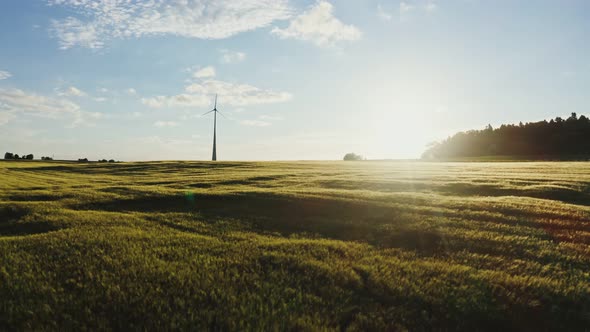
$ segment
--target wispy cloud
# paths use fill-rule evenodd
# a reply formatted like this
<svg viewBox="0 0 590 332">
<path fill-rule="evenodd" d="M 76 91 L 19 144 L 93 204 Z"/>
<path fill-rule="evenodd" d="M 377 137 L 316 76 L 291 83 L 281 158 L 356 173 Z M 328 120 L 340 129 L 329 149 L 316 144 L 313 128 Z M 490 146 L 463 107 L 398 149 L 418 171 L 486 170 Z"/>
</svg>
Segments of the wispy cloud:
<svg viewBox="0 0 590 332">
<path fill-rule="evenodd" d="M 287 92 L 279 92 L 267 89 L 263 89 L 250 85 L 223 81 L 215 79 L 209 78 L 210 75 L 196 75 L 198 72 L 192 76 L 199 77 L 205 77 L 187 85 L 184 92 L 176 95 L 168 96 L 157 96 L 149 98 L 142 98 L 141 101 L 144 105 L 154 108 L 173 107 L 202 107 L 211 105 L 212 96 L 217 94 L 224 105 L 231 106 L 243 106 L 284 102 L 291 99 L 292 95 Z M 210 68 L 206 67 L 200 71 Z"/>
<path fill-rule="evenodd" d="M 0 126 L 1 126 L 9 122 L 16 117 L 14 113 L 15 112 L 7 111 L 1 111 L 1 104 L 0 106 Z"/>
<path fill-rule="evenodd" d="M 393 17 L 393 15 L 389 12 L 387 11 L 379 4 L 377 8 L 377 16 L 381 19 L 386 21 L 390 21 Z"/>
<path fill-rule="evenodd" d="M 196 78 L 209 78 L 214 77 L 216 76 L 216 72 L 214 67 L 210 66 L 206 66 L 208 67 L 205 67 L 196 71 L 193 75 Z"/>
<path fill-rule="evenodd" d="M 0 70 L 0 80 L 4 80 L 9 78 L 13 76 L 12 75 L 10 72 L 6 71 Z"/>
<path fill-rule="evenodd" d="M 104 43 L 101 39 L 100 25 L 96 22 L 86 23 L 74 17 L 69 17 L 61 21 L 53 20 L 52 21 L 50 33 L 59 39 L 60 49 L 68 49 L 75 46 L 79 46 L 92 49 L 103 48 Z"/>
<path fill-rule="evenodd" d="M 264 120 L 282 120 L 283 118 L 279 116 L 269 115 L 261 115 L 260 114 L 259 119 Z"/>
<path fill-rule="evenodd" d="M 178 126 L 178 123 L 173 121 L 156 121 L 154 124 L 154 126 L 159 128 L 168 127 L 174 127 Z"/>
<path fill-rule="evenodd" d="M 101 117 L 101 113 L 82 111 L 79 105 L 67 99 L 48 97 L 28 92 L 18 89 L 0 89 L 0 110 L 4 115 L 5 122 L 15 117 L 19 114 L 26 114 L 36 116 L 56 119 L 66 117 L 73 118 L 72 126 L 76 126 L 82 124 L 89 124 L 91 119 L 97 119 Z"/>
<path fill-rule="evenodd" d="M 401 15 L 403 15 L 415 9 L 415 6 L 409 3 L 402 1 L 399 6 L 400 14 Z"/>
<path fill-rule="evenodd" d="M 438 9 L 438 5 L 436 0 L 414 0 L 410 1 L 404 1 L 400 2 L 399 8 L 400 20 L 406 20 L 410 14 L 414 12 L 418 13 L 419 12 L 423 12 L 432 13 Z"/>
<path fill-rule="evenodd" d="M 261 115 L 254 119 L 247 119 L 239 121 L 240 124 L 245 126 L 264 127 L 271 126 L 272 124 L 273 123 L 269 121 L 282 120 L 282 118 L 278 116 L 265 115 Z"/>
<path fill-rule="evenodd" d="M 434 1 L 430 1 L 432 2 L 428 2 L 425 6 L 424 4 L 424 9 L 427 11 L 433 11 L 437 9 L 438 7 L 438 6 Z"/>
<path fill-rule="evenodd" d="M 354 41 L 360 39 L 362 35 L 359 29 L 352 25 L 348 25 L 343 23 L 333 15 L 333 5 L 326 1 L 318 1 L 315 5 L 292 20 L 287 28 L 281 29 L 277 27 L 273 28 L 272 33 L 283 39 L 295 39 L 314 42 L 317 46 L 329 46 L 341 41 Z"/>
<path fill-rule="evenodd" d="M 262 127 L 270 126 L 271 124 L 272 123 L 261 120 L 241 120 L 240 123 L 241 124 L 245 126 L 249 126 Z"/>
<path fill-rule="evenodd" d="M 142 98 L 141 102 L 145 105 L 152 108 L 159 108 L 168 107 L 172 108 L 179 107 L 202 107 L 210 104 L 211 100 L 209 96 L 202 96 L 186 94 L 178 94 L 180 95 L 168 96 L 157 96 L 149 98 Z"/>
<path fill-rule="evenodd" d="M 236 52 L 223 49 L 224 50 L 220 50 L 221 54 L 221 56 L 220 60 L 222 63 L 231 64 L 238 63 L 244 61 L 246 58 L 246 53 L 242 52 Z"/>
<path fill-rule="evenodd" d="M 133 96 L 137 95 L 137 93 L 136 89 L 132 88 L 128 88 L 126 91 L 127 94 Z"/>
<path fill-rule="evenodd" d="M 71 86 L 66 89 L 67 90 L 61 91 L 59 91 L 58 94 L 60 96 L 79 97 L 82 97 L 87 96 L 87 93 L 74 86 Z"/>
<path fill-rule="evenodd" d="M 109 0 L 48 0 L 49 5 L 64 6 L 74 11 L 77 17 L 70 16 L 62 20 L 52 20 L 51 31 L 59 40 L 60 48 L 67 49 L 76 46 L 91 48 L 102 48 L 109 39 L 118 39 L 137 38 L 147 36 L 170 35 L 203 39 L 223 39 L 247 31 L 253 30 L 270 25 L 273 21 L 288 19 L 292 11 L 287 0 L 250 0 L 246 1 L 224 0 L 181 0 L 177 1 Z"/>
<path fill-rule="evenodd" d="M 276 92 L 271 90 L 267 90 L 255 87 L 251 85 L 227 82 L 216 80 L 207 80 L 199 83 L 193 83 L 185 88 L 186 92 L 199 96 L 205 96 L 218 94 L 225 104 L 233 106 L 245 106 L 255 104 L 262 104 L 282 102 L 290 100 L 293 97 L 288 92 Z"/>
</svg>

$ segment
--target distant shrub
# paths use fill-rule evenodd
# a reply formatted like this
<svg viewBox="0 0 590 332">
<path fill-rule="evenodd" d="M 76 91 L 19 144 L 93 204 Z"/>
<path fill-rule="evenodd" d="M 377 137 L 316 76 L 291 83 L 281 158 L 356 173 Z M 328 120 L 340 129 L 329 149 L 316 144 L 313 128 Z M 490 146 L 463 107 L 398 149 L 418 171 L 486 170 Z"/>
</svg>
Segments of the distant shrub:
<svg viewBox="0 0 590 332">
<path fill-rule="evenodd" d="M 42 160 L 44 160 L 49 161 L 54 159 L 51 157 L 42 156 L 41 159 Z"/>
<path fill-rule="evenodd" d="M 114 159 L 111 159 L 107 162 L 112 163 L 116 162 L 115 161 Z"/>
<path fill-rule="evenodd" d="M 344 156 L 343 160 L 348 161 L 354 161 L 363 160 L 363 157 L 354 153 L 348 153 Z"/>
<path fill-rule="evenodd" d="M 34 155 L 32 154 L 28 154 L 27 156 L 26 154 L 26 159 L 29 160 L 33 160 L 34 159 Z"/>
<path fill-rule="evenodd" d="M 88 162 L 89 161 L 88 158 L 80 158 L 79 157 L 78 162 Z"/>
<path fill-rule="evenodd" d="M 105 163 L 108 161 L 106 159 L 102 159 L 97 161 L 100 163 Z"/>
<path fill-rule="evenodd" d="M 9 152 L 6 152 L 4 158 L 5 159 L 9 160 L 14 159 L 14 154 Z"/>
</svg>

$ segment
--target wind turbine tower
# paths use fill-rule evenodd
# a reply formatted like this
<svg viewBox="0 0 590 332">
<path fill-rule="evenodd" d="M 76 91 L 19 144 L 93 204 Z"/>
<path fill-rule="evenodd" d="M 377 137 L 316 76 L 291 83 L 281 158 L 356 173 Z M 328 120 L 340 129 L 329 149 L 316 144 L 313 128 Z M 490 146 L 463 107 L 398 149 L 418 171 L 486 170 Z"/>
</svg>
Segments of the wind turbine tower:
<svg viewBox="0 0 590 332">
<path fill-rule="evenodd" d="M 216 93 L 215 99 L 214 106 L 213 110 L 207 112 L 202 115 L 204 115 L 208 114 L 212 112 L 214 113 L 214 127 L 213 144 L 212 161 L 216 161 L 217 160 L 216 147 L 216 119 L 217 113 L 223 115 L 222 113 L 218 111 L 216 107 L 217 105 L 217 95 Z"/>
</svg>

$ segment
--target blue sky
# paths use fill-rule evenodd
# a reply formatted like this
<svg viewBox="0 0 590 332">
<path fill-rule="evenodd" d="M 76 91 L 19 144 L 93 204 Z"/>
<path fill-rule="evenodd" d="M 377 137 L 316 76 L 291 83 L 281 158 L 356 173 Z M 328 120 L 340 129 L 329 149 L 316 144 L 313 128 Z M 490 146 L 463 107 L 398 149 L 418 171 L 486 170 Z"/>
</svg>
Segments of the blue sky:
<svg viewBox="0 0 590 332">
<path fill-rule="evenodd" d="M 218 119 L 218 159 L 225 160 L 339 159 L 348 151 L 374 158 L 418 158 L 428 142 L 444 138 L 457 131 L 493 125 L 542 120 L 575 112 L 588 115 L 590 72 L 590 1 L 447 0 L 366 1 L 220 0 L 9 0 L 0 2 L 0 150 L 69 159 L 82 157 L 127 160 L 209 160 L 212 142 L 212 117 L 200 115 L 211 109 L 215 92 L 219 94 L 219 109 L 227 117 Z"/>
</svg>

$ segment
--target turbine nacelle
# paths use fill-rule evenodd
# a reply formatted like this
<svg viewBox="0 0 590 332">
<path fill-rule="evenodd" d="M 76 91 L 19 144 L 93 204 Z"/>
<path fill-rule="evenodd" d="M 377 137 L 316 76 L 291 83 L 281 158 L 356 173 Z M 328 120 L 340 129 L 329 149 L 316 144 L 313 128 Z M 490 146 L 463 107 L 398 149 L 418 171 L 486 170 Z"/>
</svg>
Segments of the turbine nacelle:
<svg viewBox="0 0 590 332">
<path fill-rule="evenodd" d="M 217 93 L 215 97 L 214 107 L 213 109 L 201 115 L 202 116 L 206 115 L 212 112 L 218 113 L 224 117 L 225 118 L 226 118 L 224 114 L 217 110 L 216 105 L 217 107 Z"/>
</svg>

